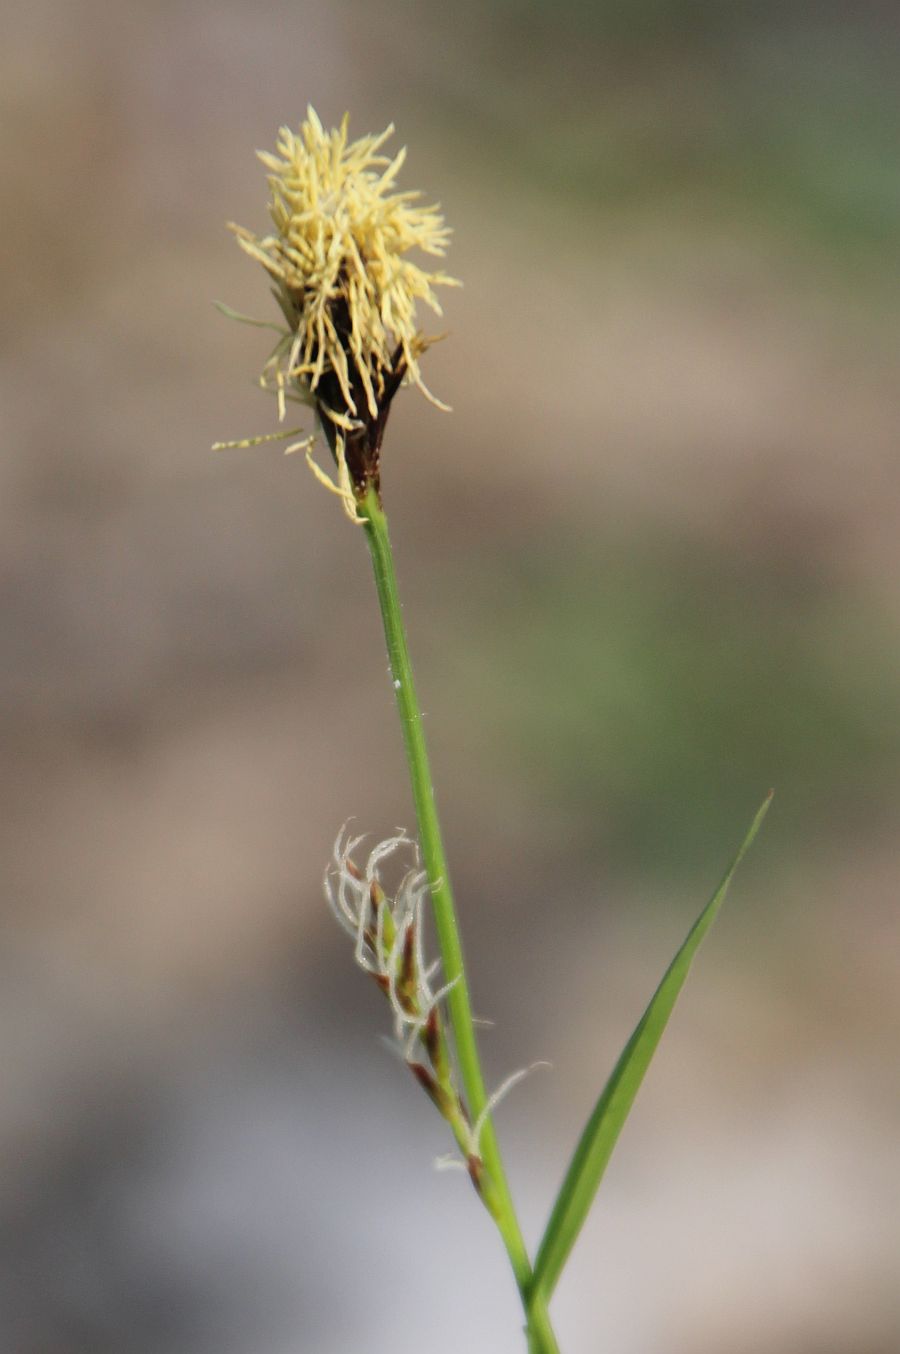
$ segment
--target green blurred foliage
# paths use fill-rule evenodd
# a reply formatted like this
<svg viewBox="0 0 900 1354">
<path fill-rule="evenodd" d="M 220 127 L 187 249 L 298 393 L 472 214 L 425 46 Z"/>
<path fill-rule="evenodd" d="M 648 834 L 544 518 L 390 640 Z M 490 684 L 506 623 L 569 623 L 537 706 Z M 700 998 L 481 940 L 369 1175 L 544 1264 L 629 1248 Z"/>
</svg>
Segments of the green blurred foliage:
<svg viewBox="0 0 900 1354">
<path fill-rule="evenodd" d="M 653 871 L 691 870 L 708 857 L 711 843 L 733 845 L 769 787 L 777 800 L 766 831 L 768 853 L 782 845 L 796 857 L 834 831 L 878 829 L 898 788 L 900 701 L 898 656 L 886 620 L 811 579 L 786 576 L 759 558 L 716 552 L 694 543 L 568 541 L 565 546 L 500 557 L 458 591 L 467 607 L 454 613 L 443 703 L 477 720 L 479 736 L 524 796 L 534 796 L 570 825 L 579 853 L 612 866 Z"/>
<path fill-rule="evenodd" d="M 729 554 L 700 539 L 662 540 L 648 522 L 628 539 L 526 542 L 518 553 L 487 555 L 457 594 L 442 596 L 440 615 L 452 614 L 455 644 L 439 644 L 448 685 L 439 700 L 463 721 L 475 712 L 481 737 L 502 760 L 517 789 L 572 826 L 572 850 L 623 868 L 690 872 L 709 859 L 710 843 L 735 844 L 768 788 L 778 795 L 765 834 L 770 861 L 782 843 L 790 860 L 829 838 L 883 830 L 900 783 L 896 623 L 859 589 L 766 559 L 764 532 L 752 554 Z M 836 334 L 853 325 L 882 353 L 879 324 L 893 326 L 900 281 L 896 260 L 900 226 L 900 10 L 896 6 L 685 0 L 464 0 L 451 11 L 436 2 L 416 9 L 440 36 L 442 59 L 421 74 L 416 110 L 453 149 L 466 175 L 521 207 L 531 193 L 567 207 L 567 235 L 551 247 L 605 268 L 606 224 L 615 220 L 659 241 L 659 257 L 678 270 L 683 240 L 702 262 L 706 241 L 733 238 L 764 263 L 764 302 L 792 296 L 803 313 L 813 291 L 831 296 Z"/>
<path fill-rule="evenodd" d="M 540 191 L 561 192 L 607 210 L 638 209 L 654 202 L 680 211 L 723 212 L 739 224 L 781 233 L 844 264 L 878 263 L 895 250 L 900 226 L 900 109 L 896 73 L 900 56 L 900 9 L 883 5 L 719 4 L 712 0 L 559 0 L 497 0 L 491 5 L 472 0 L 447 13 L 445 6 L 426 6 L 447 50 L 447 60 L 430 75 L 420 111 L 457 138 L 471 168 L 503 165 L 506 174 Z"/>
</svg>

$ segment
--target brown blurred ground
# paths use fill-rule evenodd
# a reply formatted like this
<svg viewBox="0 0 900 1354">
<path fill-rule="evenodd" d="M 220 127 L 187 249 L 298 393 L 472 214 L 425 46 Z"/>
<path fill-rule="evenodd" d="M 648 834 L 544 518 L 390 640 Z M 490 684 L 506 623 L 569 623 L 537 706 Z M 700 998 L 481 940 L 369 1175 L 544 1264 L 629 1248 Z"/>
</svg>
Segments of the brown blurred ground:
<svg viewBox="0 0 900 1354">
<path fill-rule="evenodd" d="M 889 7 L 578 6 L 427 6 L 45 3 L 9 12 L 2 51 L 2 351 L 3 853 L 0 1347 L 14 1354 L 262 1354 L 519 1348 L 515 1299 L 496 1242 L 458 1178 L 429 1173 L 444 1136 L 377 1040 L 384 1018 L 324 912 L 317 883 L 336 830 L 348 815 L 378 835 L 411 817 L 363 545 L 301 465 L 269 449 L 212 456 L 212 440 L 270 430 L 274 410 L 253 387 L 266 337 L 222 320 L 210 299 L 261 315 L 266 288 L 222 228 L 225 219 L 263 225 L 263 179 L 252 153 L 313 102 L 328 121 L 349 108 L 357 133 L 394 120 L 411 153 L 406 182 L 440 198 L 455 229 L 447 341 L 429 356 L 429 381 L 456 409 L 444 417 L 409 392 L 392 417 L 384 476 L 479 1007 L 498 1022 L 484 1040 L 493 1077 L 542 1056 L 555 1064 L 516 1093 L 500 1117 L 530 1236 L 536 1237 L 573 1138 L 644 999 L 770 783 L 777 806 L 663 1046 L 556 1303 L 566 1354 L 892 1354 L 900 1341 L 898 766 L 899 557 L 897 17 Z M 457 1327 L 437 1328 L 453 1287 Z"/>
</svg>

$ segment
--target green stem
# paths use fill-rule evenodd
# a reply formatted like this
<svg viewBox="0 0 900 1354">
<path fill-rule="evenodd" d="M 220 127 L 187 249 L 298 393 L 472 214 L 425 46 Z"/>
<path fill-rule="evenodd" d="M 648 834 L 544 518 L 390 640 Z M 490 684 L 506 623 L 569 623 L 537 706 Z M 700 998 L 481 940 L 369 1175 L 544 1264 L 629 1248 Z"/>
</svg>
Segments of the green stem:
<svg viewBox="0 0 900 1354">
<path fill-rule="evenodd" d="M 371 555 L 417 816 L 422 855 L 427 872 L 445 980 L 454 983 L 446 998 L 460 1074 L 473 1122 L 483 1113 L 488 1099 L 481 1068 L 460 937 L 435 800 L 420 708 L 415 689 L 387 524 L 376 490 L 372 487 L 359 505 Z M 558 1348 L 545 1306 L 528 1307 L 532 1270 L 506 1178 L 495 1130 L 488 1114 L 481 1131 L 480 1152 L 491 1187 L 490 1208 L 506 1248 L 528 1318 L 529 1347 L 533 1354 L 558 1354 Z"/>
</svg>

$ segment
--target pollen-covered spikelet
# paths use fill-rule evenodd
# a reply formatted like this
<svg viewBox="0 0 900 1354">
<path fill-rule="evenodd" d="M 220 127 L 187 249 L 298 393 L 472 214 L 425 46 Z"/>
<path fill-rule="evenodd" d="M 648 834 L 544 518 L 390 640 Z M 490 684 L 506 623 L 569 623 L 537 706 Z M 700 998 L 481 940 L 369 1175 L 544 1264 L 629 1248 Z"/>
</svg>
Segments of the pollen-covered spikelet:
<svg viewBox="0 0 900 1354">
<path fill-rule="evenodd" d="M 263 371 L 263 384 L 278 395 L 280 418 L 284 418 L 286 397 L 314 405 L 343 479 L 344 491 L 361 495 L 372 485 L 378 489 L 378 457 L 390 403 L 403 380 L 416 384 L 437 405 L 421 378 L 419 359 L 432 341 L 417 328 L 416 308 L 419 301 L 441 314 L 435 287 L 458 284 L 441 270 L 429 271 L 406 256 L 413 250 L 439 259 L 445 254 L 450 233 L 437 206 L 419 204 L 419 192 L 397 192 L 394 185 L 406 155 L 405 148 L 392 158 L 381 153 L 394 128 L 349 142 L 347 115 L 336 130 L 326 131 L 312 107 L 298 132 L 281 128 L 275 154 L 258 152 L 269 172 L 270 212 L 275 231 L 261 238 L 240 226 L 231 226 L 243 251 L 264 265 L 288 327 Z"/>
</svg>

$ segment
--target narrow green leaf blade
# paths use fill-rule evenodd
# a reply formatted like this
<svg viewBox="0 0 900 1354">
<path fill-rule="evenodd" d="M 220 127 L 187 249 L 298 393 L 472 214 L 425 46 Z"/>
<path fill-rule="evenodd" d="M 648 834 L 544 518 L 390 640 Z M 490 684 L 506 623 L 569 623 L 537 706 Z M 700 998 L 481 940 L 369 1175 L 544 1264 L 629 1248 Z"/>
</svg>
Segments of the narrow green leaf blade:
<svg viewBox="0 0 900 1354">
<path fill-rule="evenodd" d="M 214 300 L 212 304 L 228 319 L 256 327 L 271 329 L 280 334 L 284 332 L 283 326 L 269 321 L 260 320 L 238 311 L 221 301 Z"/>
<path fill-rule="evenodd" d="M 736 868 L 756 836 L 772 798 L 771 792 L 758 812 L 744 840 L 715 893 L 687 935 L 623 1051 L 595 1107 L 578 1144 L 556 1200 L 534 1264 L 531 1294 L 548 1301 L 591 1207 L 608 1162 L 697 951 L 719 911 Z"/>
</svg>

